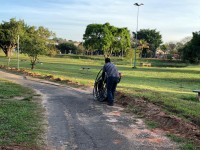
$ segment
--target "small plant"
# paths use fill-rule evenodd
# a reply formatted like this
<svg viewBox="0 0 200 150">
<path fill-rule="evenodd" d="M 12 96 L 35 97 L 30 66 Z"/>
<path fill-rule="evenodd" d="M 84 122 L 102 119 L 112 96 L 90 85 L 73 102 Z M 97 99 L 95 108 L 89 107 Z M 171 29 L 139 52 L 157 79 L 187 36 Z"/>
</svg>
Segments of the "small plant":
<svg viewBox="0 0 200 150">
<path fill-rule="evenodd" d="M 141 112 L 141 108 L 129 105 L 128 106 L 126 110 L 126 112 L 130 112 L 135 114 L 139 114 Z"/>
<path fill-rule="evenodd" d="M 187 143 L 181 147 L 181 150 L 198 150 L 197 146 L 196 148 L 192 143 Z"/>
<path fill-rule="evenodd" d="M 159 124 L 158 123 L 154 121 L 146 120 L 145 123 L 148 127 L 148 128 L 152 129 L 160 127 L 159 126 Z"/>
<path fill-rule="evenodd" d="M 173 134 L 167 134 L 167 138 L 168 137 L 173 141 L 177 143 L 180 143 L 181 144 L 180 149 L 183 150 L 197 150 L 198 149 L 194 144 L 192 141 L 188 141 L 185 139 L 177 136 Z"/>
<path fill-rule="evenodd" d="M 167 134 L 167 138 L 168 137 L 173 141 L 177 143 L 181 143 L 185 142 L 185 139 L 179 137 L 173 134 Z"/>
</svg>

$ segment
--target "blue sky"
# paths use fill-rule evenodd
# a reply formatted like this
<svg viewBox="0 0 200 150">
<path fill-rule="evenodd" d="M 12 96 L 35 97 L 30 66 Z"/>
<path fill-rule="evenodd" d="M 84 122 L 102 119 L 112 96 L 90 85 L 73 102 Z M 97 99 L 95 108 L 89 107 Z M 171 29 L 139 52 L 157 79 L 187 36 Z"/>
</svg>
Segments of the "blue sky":
<svg viewBox="0 0 200 150">
<path fill-rule="evenodd" d="M 87 25 L 93 23 L 100 23 L 102 24 L 108 22 L 112 25 L 119 27 L 127 27 L 131 32 L 136 30 L 137 18 L 137 7 L 132 4 L 137 3 L 144 3 L 144 6 L 140 6 L 139 17 L 139 22 L 138 29 L 155 29 L 161 33 L 163 40 L 163 42 L 178 41 L 188 36 L 192 36 L 192 32 L 200 31 L 200 0 L 136 0 L 138 1 L 132 0 L 0 0 L 0 21 L 7 21 L 11 18 L 22 19 L 29 25 L 34 26 L 43 26 L 56 33 L 57 37 L 64 38 L 68 40 L 72 40 L 81 41 Z"/>
</svg>

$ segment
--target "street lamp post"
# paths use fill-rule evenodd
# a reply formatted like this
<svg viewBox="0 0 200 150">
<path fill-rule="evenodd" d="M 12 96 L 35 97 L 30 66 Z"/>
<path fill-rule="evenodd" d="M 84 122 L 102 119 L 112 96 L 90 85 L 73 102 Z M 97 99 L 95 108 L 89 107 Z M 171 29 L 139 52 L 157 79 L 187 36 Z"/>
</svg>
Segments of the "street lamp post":
<svg viewBox="0 0 200 150">
<path fill-rule="evenodd" d="M 139 10 L 139 6 L 144 5 L 143 3 L 139 4 L 137 3 L 133 4 L 138 7 L 137 16 L 137 21 L 136 34 L 136 44 L 135 49 L 134 60 L 134 64 L 133 68 L 136 68 L 136 56 L 137 42 L 137 36 L 138 28 L 138 24 Z"/>
<path fill-rule="evenodd" d="M 18 34 L 17 45 L 17 68 L 19 71 L 19 36 Z"/>
</svg>

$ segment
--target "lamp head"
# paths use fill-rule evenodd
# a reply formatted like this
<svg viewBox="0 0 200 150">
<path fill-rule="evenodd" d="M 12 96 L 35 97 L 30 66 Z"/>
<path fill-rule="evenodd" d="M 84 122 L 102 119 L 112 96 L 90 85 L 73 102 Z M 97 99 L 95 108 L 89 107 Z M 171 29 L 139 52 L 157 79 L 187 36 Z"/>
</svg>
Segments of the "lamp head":
<svg viewBox="0 0 200 150">
<path fill-rule="evenodd" d="M 145 4 L 142 3 L 140 4 L 136 3 L 133 5 L 140 6 Z"/>
</svg>

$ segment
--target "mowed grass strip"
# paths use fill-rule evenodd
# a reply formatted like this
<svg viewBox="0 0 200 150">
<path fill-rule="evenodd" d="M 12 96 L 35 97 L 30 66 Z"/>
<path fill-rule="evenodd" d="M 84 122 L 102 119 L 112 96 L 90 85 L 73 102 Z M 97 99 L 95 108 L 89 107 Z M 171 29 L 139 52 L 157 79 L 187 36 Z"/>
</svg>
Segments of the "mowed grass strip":
<svg viewBox="0 0 200 150">
<path fill-rule="evenodd" d="M 117 90 L 122 92 L 134 98 L 141 98 L 151 102 L 160 106 L 164 110 L 189 120 L 200 126 L 200 103 L 197 99 L 197 94 L 192 92 L 191 90 L 200 89 L 200 66 L 195 66 L 181 67 L 178 65 L 178 68 L 172 67 L 139 67 L 139 64 L 137 69 L 132 69 L 129 61 L 118 57 L 111 57 L 112 61 L 116 64 L 119 70 L 123 75 L 121 82 L 118 86 Z M 81 84 L 93 86 L 94 81 L 97 74 L 102 67 L 104 63 L 104 58 L 100 56 L 83 57 L 74 55 L 64 55 L 64 56 L 49 58 L 51 57 L 40 57 L 40 61 L 44 63 L 40 64 L 37 64 L 33 72 L 45 75 L 46 74 L 50 74 L 54 76 L 80 83 Z M 27 59 L 27 61 L 20 62 L 20 67 L 30 68 L 30 63 L 27 57 L 20 56 Z M 5 57 L 0 57 L 0 62 L 5 64 Z M 13 59 L 11 65 L 16 67 L 16 59 Z M 82 70 L 81 67 L 89 67 L 89 70 Z M 158 63 L 162 62 L 162 60 L 157 60 L 152 63 Z M 178 62 L 174 62 L 173 66 L 175 66 L 180 63 Z"/>
<path fill-rule="evenodd" d="M 42 124 L 42 114 L 41 116 L 42 109 L 38 102 L 34 102 L 31 97 L 32 97 L 34 92 L 26 88 L 20 86 L 16 84 L 0 79 L 0 148 L 1 150 L 1 146 L 8 146 L 21 145 L 21 146 L 29 148 L 34 147 L 34 148 L 42 146 L 43 141 L 42 138 L 43 129 Z"/>
</svg>

